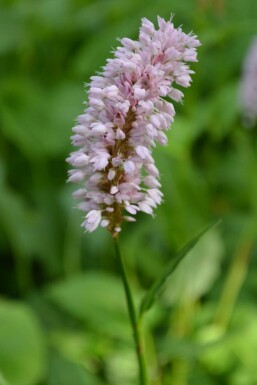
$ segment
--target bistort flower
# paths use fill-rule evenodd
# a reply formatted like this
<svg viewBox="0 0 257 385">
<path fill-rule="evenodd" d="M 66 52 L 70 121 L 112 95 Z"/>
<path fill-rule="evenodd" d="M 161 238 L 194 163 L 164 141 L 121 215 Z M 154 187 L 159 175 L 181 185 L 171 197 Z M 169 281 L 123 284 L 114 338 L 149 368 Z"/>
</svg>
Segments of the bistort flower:
<svg viewBox="0 0 257 385">
<path fill-rule="evenodd" d="M 242 78 L 241 82 L 240 95 L 240 104 L 242 112 L 244 119 L 243 123 L 248 127 L 253 127 L 257 120 L 257 38 L 256 36 L 250 47 L 245 59 Z"/>
<path fill-rule="evenodd" d="M 135 215 L 140 211 L 153 215 L 153 209 L 161 203 L 163 195 L 160 190 L 159 173 L 151 153 L 157 142 L 164 146 L 168 140 L 165 134 L 173 121 L 175 112 L 171 99 L 180 103 L 184 94 L 174 84 L 187 88 L 190 84 L 192 72 L 186 62 L 196 62 L 196 49 L 200 44 L 195 35 L 182 32 L 181 28 L 176 29 L 172 22 L 158 17 L 158 29 L 148 20 L 143 17 L 138 42 L 125 37 L 120 40 L 121 44 L 114 52 L 114 58 L 108 59 L 100 75 L 92 76 L 88 92 L 89 96 L 87 106 L 83 114 L 78 117 L 78 123 L 73 129 L 72 144 L 79 148 L 66 160 L 75 168 L 70 171 L 68 181 L 78 183 L 81 187 L 73 194 L 80 202 L 78 207 L 86 213 L 83 225 L 87 231 L 92 232 L 100 225 L 107 228 L 115 238 L 120 231 L 122 221 L 135 221 Z"/>
</svg>

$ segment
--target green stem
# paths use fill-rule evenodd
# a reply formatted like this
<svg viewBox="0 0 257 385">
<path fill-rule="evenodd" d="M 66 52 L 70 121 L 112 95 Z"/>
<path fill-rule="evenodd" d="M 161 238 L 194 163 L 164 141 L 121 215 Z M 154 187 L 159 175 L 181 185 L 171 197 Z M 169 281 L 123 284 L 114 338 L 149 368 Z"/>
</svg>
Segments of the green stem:
<svg viewBox="0 0 257 385">
<path fill-rule="evenodd" d="M 128 281 L 125 267 L 119 248 L 117 239 L 114 239 L 115 250 L 119 264 L 121 274 L 124 287 L 129 315 L 133 333 L 136 349 L 137 361 L 138 359 L 140 385 L 147 385 L 147 381 L 146 370 L 144 355 L 143 348 L 141 340 L 140 326 L 137 318 L 134 304 L 132 295 Z"/>
<path fill-rule="evenodd" d="M 247 274 L 249 259 L 254 241 L 251 239 L 246 241 L 240 246 L 238 251 L 231 265 L 228 275 L 216 313 L 214 323 L 220 326 L 225 330 L 226 330 L 232 315 L 235 305 L 238 296 L 246 275 Z"/>
</svg>

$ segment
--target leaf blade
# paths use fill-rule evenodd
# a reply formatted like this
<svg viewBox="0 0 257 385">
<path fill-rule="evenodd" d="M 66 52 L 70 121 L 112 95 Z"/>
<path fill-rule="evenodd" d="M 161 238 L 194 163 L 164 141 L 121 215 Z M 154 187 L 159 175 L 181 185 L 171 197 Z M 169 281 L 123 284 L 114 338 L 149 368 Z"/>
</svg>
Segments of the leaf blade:
<svg viewBox="0 0 257 385">
<path fill-rule="evenodd" d="M 215 227 L 220 224 L 221 220 L 211 224 L 204 229 L 197 235 L 189 241 L 186 244 L 176 255 L 172 260 L 168 266 L 168 267 L 162 274 L 153 284 L 142 300 L 139 312 L 139 317 L 141 317 L 144 313 L 150 309 L 158 296 L 164 287 L 167 280 L 172 274 L 176 269 L 176 268 L 183 259 L 199 241 L 203 235 L 211 229 Z"/>
</svg>

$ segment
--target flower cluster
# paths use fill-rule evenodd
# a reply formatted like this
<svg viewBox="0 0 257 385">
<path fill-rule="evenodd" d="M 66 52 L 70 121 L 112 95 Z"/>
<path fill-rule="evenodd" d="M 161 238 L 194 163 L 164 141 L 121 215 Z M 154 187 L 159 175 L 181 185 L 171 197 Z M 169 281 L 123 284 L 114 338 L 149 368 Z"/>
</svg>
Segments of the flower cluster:
<svg viewBox="0 0 257 385">
<path fill-rule="evenodd" d="M 192 71 L 185 62 L 196 62 L 196 49 L 200 44 L 195 35 L 183 33 L 180 28 L 175 29 L 173 23 L 158 17 L 158 29 L 148 20 L 143 17 L 138 42 L 125 37 L 120 40 L 121 44 L 114 52 L 114 58 L 108 59 L 100 75 L 90 77 L 88 104 L 83 114 L 78 117 L 78 123 L 73 129 L 72 144 L 79 148 L 66 160 L 75 168 L 69 172 L 69 181 L 82 185 L 73 195 L 80 201 L 78 207 L 86 213 L 85 220 L 82 225 L 89 232 L 94 231 L 98 226 L 107 227 L 114 237 L 120 232 L 122 221 L 135 221 L 135 215 L 139 210 L 151 215 L 154 209 L 162 200 L 162 194 L 160 190 L 159 173 L 151 153 L 156 141 L 165 146 L 167 139 L 165 131 L 169 129 L 175 114 L 173 104 L 165 99 L 167 97 L 177 102 L 182 101 L 183 93 L 174 87 L 174 84 L 185 87 L 190 85 Z"/>
<path fill-rule="evenodd" d="M 245 60 L 242 79 L 241 83 L 240 96 L 240 102 L 242 111 L 244 118 L 244 124 L 249 127 L 253 126 L 257 120 L 257 36 L 253 41 L 250 48 Z"/>
</svg>

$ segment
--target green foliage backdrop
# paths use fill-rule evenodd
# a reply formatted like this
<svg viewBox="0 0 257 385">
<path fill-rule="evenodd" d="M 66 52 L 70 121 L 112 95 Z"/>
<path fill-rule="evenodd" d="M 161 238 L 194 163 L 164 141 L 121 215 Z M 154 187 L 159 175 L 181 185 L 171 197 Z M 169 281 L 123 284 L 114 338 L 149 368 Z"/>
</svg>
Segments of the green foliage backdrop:
<svg viewBox="0 0 257 385">
<path fill-rule="evenodd" d="M 165 203 L 157 210 L 155 219 L 142 214 L 136 223 L 124 226 L 121 237 L 121 245 L 138 304 L 155 278 L 171 260 L 180 247 L 209 223 L 221 218 L 223 223 L 209 232 L 182 263 L 168 283 L 156 307 L 147 313 L 145 338 L 151 385 L 256 385 L 257 319 L 256 303 L 257 285 L 257 127 L 250 130 L 243 127 L 238 94 L 244 58 L 252 39 L 257 33 L 257 2 L 253 0 L 160 0 L 156 1 L 130 0 L 1 0 L 0 5 L 0 302 L 0 385 L 131 385 L 136 383 L 136 364 L 121 284 L 118 276 L 111 238 L 103 229 L 91 234 L 84 234 L 80 226 L 82 214 L 74 210 L 71 194 L 75 187 L 66 184 L 67 167 L 65 160 L 71 150 L 69 137 L 76 116 L 81 113 L 86 96 L 83 85 L 105 62 L 111 49 L 117 45 L 116 37 L 137 37 L 141 17 L 148 17 L 155 23 L 157 14 L 168 19 L 173 12 L 175 26 L 183 25 L 185 32 L 195 31 L 202 43 L 199 52 L 199 63 L 192 65 L 195 72 L 192 87 L 185 91 L 184 105 L 176 106 L 177 114 L 166 148 L 156 148 L 154 156 L 161 171 Z"/>
</svg>

